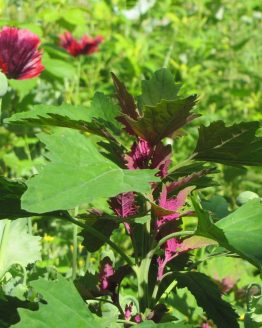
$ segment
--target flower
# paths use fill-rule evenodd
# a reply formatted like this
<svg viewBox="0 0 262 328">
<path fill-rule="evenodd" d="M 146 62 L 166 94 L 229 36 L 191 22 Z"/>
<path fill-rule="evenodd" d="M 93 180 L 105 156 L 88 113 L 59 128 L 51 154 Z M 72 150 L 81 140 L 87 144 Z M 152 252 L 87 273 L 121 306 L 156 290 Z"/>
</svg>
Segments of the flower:
<svg viewBox="0 0 262 328">
<path fill-rule="evenodd" d="M 59 37 L 60 41 L 60 46 L 66 50 L 69 54 L 75 57 L 79 56 L 80 55 L 89 55 L 93 53 L 98 51 L 98 45 L 105 39 L 101 36 L 97 36 L 94 38 L 89 37 L 86 35 L 83 36 L 79 42 L 78 40 L 74 39 L 71 33 L 67 31 Z"/>
<path fill-rule="evenodd" d="M 113 267 L 112 262 L 109 257 L 105 257 L 101 262 L 101 265 L 99 275 L 99 286 L 101 291 L 112 290 L 114 289 L 114 286 L 112 286 L 112 282 L 110 280 L 115 273 L 115 271 Z"/>
<path fill-rule="evenodd" d="M 111 197 L 108 201 L 108 203 L 110 207 L 114 212 L 117 216 L 124 219 L 134 215 L 138 213 L 138 208 L 136 204 L 135 195 L 133 192 L 125 192 L 127 193 L 122 193 L 114 197 Z M 131 229 L 129 224 L 125 222 L 125 226 L 128 233 L 130 233 L 130 229 Z"/>
<path fill-rule="evenodd" d="M 125 320 L 130 320 L 132 315 L 133 303 L 132 301 L 130 304 L 126 304 L 124 313 L 125 315 Z"/>
<path fill-rule="evenodd" d="M 171 155 L 171 148 L 169 144 L 165 146 L 161 143 L 153 146 L 147 141 L 141 138 L 136 142 L 132 145 L 131 150 L 125 157 L 126 163 L 127 168 L 131 170 L 140 169 L 145 169 L 149 168 L 153 169 L 155 168 L 159 169 L 158 175 L 162 178 L 166 176 L 168 172 L 167 172 L 169 164 L 171 163 L 170 159 Z"/>
<path fill-rule="evenodd" d="M 44 69 L 44 67 L 41 62 L 41 53 L 38 49 L 40 42 L 39 37 L 28 30 L 24 29 L 18 29 L 14 27 L 3 27 L 0 33 L 0 68 L 3 73 L 10 79 L 16 79 L 20 80 L 27 79 L 39 76 Z"/>
<path fill-rule="evenodd" d="M 163 216 L 158 218 L 157 223 L 156 221 L 157 228 L 159 228 L 168 222 L 179 218 L 181 217 L 181 213 L 179 213 L 179 212 L 185 204 L 188 194 L 192 191 L 193 187 L 187 187 L 179 192 L 175 198 L 168 198 L 168 190 L 166 186 L 164 185 L 161 193 L 159 199 L 159 206 L 167 210 L 173 211 L 174 213 Z"/>
<path fill-rule="evenodd" d="M 162 238 L 173 232 L 179 231 L 180 229 L 181 220 L 178 220 L 182 217 L 180 211 L 185 204 L 188 195 L 193 188 L 192 187 L 188 187 L 180 191 L 175 198 L 168 198 L 168 191 L 166 186 L 164 185 L 161 193 L 159 199 L 159 205 L 161 208 L 174 212 L 167 215 L 157 217 L 156 228 L 158 232 L 158 237 Z M 158 270 L 157 279 L 158 277 L 159 282 L 163 277 L 166 264 L 172 260 L 182 252 L 187 251 L 187 248 L 181 248 L 182 242 L 180 238 L 170 238 L 163 246 L 164 252 L 164 256 L 160 256 L 157 258 Z"/>
</svg>

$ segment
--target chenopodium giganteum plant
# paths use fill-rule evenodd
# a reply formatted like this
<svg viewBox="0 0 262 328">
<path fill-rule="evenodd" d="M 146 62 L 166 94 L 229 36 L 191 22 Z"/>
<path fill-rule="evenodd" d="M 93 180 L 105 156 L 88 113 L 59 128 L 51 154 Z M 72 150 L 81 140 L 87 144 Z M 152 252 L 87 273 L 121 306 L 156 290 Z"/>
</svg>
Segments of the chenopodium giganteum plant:
<svg viewBox="0 0 262 328">
<path fill-rule="evenodd" d="M 46 145 L 48 161 L 36 176 L 31 177 L 24 185 L 9 184 L 2 178 L 2 187 L 6 192 L 4 201 L 13 206 L 8 217 L 52 216 L 67 220 L 81 227 L 80 234 L 83 238 L 83 244 L 89 252 L 95 252 L 107 242 L 120 257 L 117 267 L 110 257 L 101 258 L 100 272 L 90 281 L 90 272 L 76 281 L 76 286 L 84 299 L 105 299 L 113 303 L 119 311 L 117 320 L 126 323 L 143 325 L 144 320 L 153 325 L 162 321 L 172 321 L 174 326 L 180 326 L 175 317 L 165 315 L 167 308 L 165 301 L 167 291 L 176 293 L 179 288 L 187 287 L 197 300 L 198 305 L 204 309 L 207 319 L 211 319 L 218 327 L 229 328 L 239 327 L 237 314 L 230 304 L 223 300 L 217 286 L 210 277 L 197 271 L 197 264 L 194 260 L 192 250 L 207 246 L 212 250 L 211 255 L 222 254 L 242 257 L 260 269 L 262 262 L 262 246 L 261 242 L 262 224 L 262 206 L 259 199 L 251 200 L 226 217 L 214 223 L 209 212 L 203 210 L 198 199 L 197 190 L 212 185 L 210 174 L 214 173 L 214 163 L 236 166 L 258 166 L 262 164 L 262 138 L 255 136 L 259 126 L 259 122 L 244 122 L 227 127 L 221 120 L 207 126 L 201 125 L 195 148 L 188 161 L 172 166 L 172 142 L 165 142 L 173 138 L 175 152 L 179 151 L 176 147 L 176 139 L 185 136 L 181 129 L 198 117 L 194 109 L 197 99 L 196 95 L 183 98 L 178 95 L 179 88 L 168 69 L 160 69 L 148 80 L 142 81 L 142 94 L 136 101 L 114 74 L 113 78 L 117 99 L 112 100 L 101 93 L 96 93 L 89 109 L 69 105 L 57 106 L 38 105 L 29 111 L 16 114 L 6 120 L 6 124 L 65 127 L 38 134 L 38 138 Z M 121 283 L 126 277 L 135 277 L 137 297 L 123 303 Z M 111 233 L 123 224 L 126 236 L 130 239 L 130 249 L 124 249 L 110 239 Z M 197 226 L 188 231 L 182 228 L 191 215 L 198 218 Z M 90 205 L 96 200 L 107 198 L 108 210 L 95 208 Z M 46 304 L 37 311 L 44 311 Z M 70 211 L 76 208 L 75 215 Z"/>
</svg>

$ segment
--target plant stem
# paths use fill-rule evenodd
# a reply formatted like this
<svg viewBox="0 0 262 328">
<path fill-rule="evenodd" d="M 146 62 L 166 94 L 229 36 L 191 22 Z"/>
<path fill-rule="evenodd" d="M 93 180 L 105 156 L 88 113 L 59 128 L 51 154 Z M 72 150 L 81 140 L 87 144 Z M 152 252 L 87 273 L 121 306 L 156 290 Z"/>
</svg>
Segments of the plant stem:
<svg viewBox="0 0 262 328">
<path fill-rule="evenodd" d="M 125 320 L 119 320 L 121 319 L 117 320 L 117 323 L 122 323 L 130 325 L 137 325 L 137 323 L 131 321 Z"/>
<path fill-rule="evenodd" d="M 78 256 L 77 247 L 78 247 L 77 243 L 78 225 L 75 224 L 73 227 L 73 249 L 72 266 L 72 280 L 75 280 L 77 273 L 77 254 Z M 78 212 L 78 208 L 75 208 L 75 214 L 74 212 L 75 217 L 77 216 Z M 76 217 L 75 220 L 77 220 Z"/>
<path fill-rule="evenodd" d="M 168 235 L 164 237 L 158 242 L 157 246 L 150 251 L 148 255 L 150 257 L 152 257 L 159 248 L 166 242 L 170 239 L 175 238 L 173 237 L 178 237 L 194 235 L 195 231 L 178 231 L 180 232 L 175 232 Z"/>
<path fill-rule="evenodd" d="M 73 218 L 67 213 L 66 214 L 66 215 L 62 216 L 72 223 L 84 229 L 94 236 L 110 245 L 112 249 L 114 249 L 123 259 L 124 260 L 133 268 L 133 264 L 134 264 L 131 258 L 126 255 L 123 250 L 108 238 L 98 231 L 91 226 L 86 225 Z"/>
</svg>

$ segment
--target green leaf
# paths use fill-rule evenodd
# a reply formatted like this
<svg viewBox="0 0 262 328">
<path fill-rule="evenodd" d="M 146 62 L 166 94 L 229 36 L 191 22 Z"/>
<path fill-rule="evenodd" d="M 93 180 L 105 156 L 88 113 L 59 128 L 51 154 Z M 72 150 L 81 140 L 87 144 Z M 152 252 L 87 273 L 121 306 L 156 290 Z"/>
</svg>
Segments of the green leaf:
<svg viewBox="0 0 262 328">
<path fill-rule="evenodd" d="M 37 236 L 33 236 L 28 233 L 27 225 L 25 220 L 17 220 L 13 221 L 7 220 L 0 220 L 0 225 L 0 280 L 9 269 L 10 269 L 13 264 L 18 264 L 25 267 L 29 264 L 41 259 L 41 255 L 40 251 L 41 249 L 40 240 L 41 238 Z"/>
<path fill-rule="evenodd" d="M 262 205 L 259 199 L 255 199 L 248 202 L 226 217 L 217 222 L 216 226 L 223 231 L 229 245 L 239 254 L 257 266 L 261 269 L 262 267 L 262 245 L 261 241 L 262 229 Z"/>
<path fill-rule="evenodd" d="M 82 135 L 78 132 L 73 130 L 64 130 L 51 135 L 43 134 L 39 136 L 40 140 L 44 143 L 49 151 L 47 156 L 50 161 L 44 167 L 37 176 L 31 178 L 27 184 L 28 188 L 22 198 L 22 208 L 26 210 L 41 213 L 60 209 L 70 209 L 98 198 L 106 198 L 111 197 L 123 192 L 133 191 L 143 193 L 150 192 L 150 187 L 149 182 L 159 181 L 159 178 L 155 177 L 156 170 L 123 170 L 115 164 L 101 155 L 94 144 L 91 139 Z"/>
<path fill-rule="evenodd" d="M 98 250 L 105 242 L 100 239 L 99 239 L 92 234 L 88 231 L 88 230 L 84 229 L 80 232 L 79 236 L 80 235 L 84 238 L 82 242 L 82 245 L 86 247 L 87 251 L 92 252 L 94 252 Z M 115 222 L 108 219 L 98 218 L 94 224 L 93 223 L 92 228 L 96 229 L 106 237 L 109 238 L 114 230 L 118 228 L 119 224 Z"/>
<path fill-rule="evenodd" d="M 122 115 L 130 125 L 135 133 L 139 136 L 155 145 L 164 138 L 172 135 L 176 131 L 192 120 L 197 116 L 191 113 L 197 99 L 196 95 L 194 95 L 184 99 L 168 100 L 162 100 L 154 106 L 150 105 L 146 105 L 143 110 L 143 116 L 136 120 L 126 115 Z"/>
<path fill-rule="evenodd" d="M 219 195 L 214 195 L 211 199 L 205 200 L 205 199 L 201 201 L 201 203 L 204 209 L 211 212 L 213 216 L 214 216 L 216 220 L 223 218 L 229 214 L 228 206 L 229 206 L 228 202 L 226 200 L 223 196 Z"/>
<path fill-rule="evenodd" d="M 17 125 L 25 124 L 33 127 L 38 126 L 55 126 L 72 128 L 93 133 L 105 137 L 113 138 L 107 128 L 117 134 L 119 133 L 120 125 L 114 118 L 119 115 L 119 110 L 117 105 L 116 105 L 102 93 L 96 93 L 89 109 L 82 106 L 64 105 L 59 106 L 43 105 L 36 105 L 30 110 L 25 112 L 17 113 L 5 120 L 5 123 Z"/>
<path fill-rule="evenodd" d="M 230 165 L 243 165 L 256 166 L 262 164 L 262 137 L 256 137 L 256 132 L 259 127 L 259 122 L 244 122 L 227 127 L 223 121 L 212 122 L 208 127 L 202 125 L 199 130 L 199 139 L 192 158 L 196 160 L 220 163 Z"/>
<path fill-rule="evenodd" d="M 15 297 L 5 295 L 3 300 L 0 297 L 0 327 L 5 328 L 10 327 L 10 326 L 15 324 L 16 323 L 20 320 L 17 309 L 20 308 L 26 308 L 31 310 L 35 310 L 37 309 L 37 305 L 36 303 L 32 303 L 28 301 L 23 301 Z"/>
<path fill-rule="evenodd" d="M 262 218 L 262 205 L 259 199 L 255 199 L 250 201 L 229 215 L 214 224 L 209 216 L 208 212 L 202 210 L 195 200 L 192 197 L 192 201 L 198 218 L 198 227 L 195 235 L 197 235 L 216 240 L 221 246 L 239 255 L 261 269 L 262 265 L 262 247 L 261 243 L 262 223 L 261 216 Z"/>
<path fill-rule="evenodd" d="M 199 306 L 202 307 L 207 314 L 208 318 L 212 319 L 218 328 L 238 328 L 239 326 L 237 320 L 238 315 L 235 312 L 231 307 L 229 303 L 225 302 L 222 298 L 217 285 L 207 276 L 201 273 L 197 272 L 188 272 L 184 273 L 176 272 L 173 277 L 177 280 L 177 288 L 187 288 L 194 296 Z"/>
<path fill-rule="evenodd" d="M 76 70 L 74 66 L 69 63 L 65 61 L 56 59 L 49 58 L 45 57 L 47 58 L 44 58 L 43 63 L 45 67 L 45 70 L 52 75 L 59 78 L 66 78 L 71 80 L 75 75 L 76 74 Z"/>
<path fill-rule="evenodd" d="M 222 230 L 217 227 L 213 222 L 208 212 L 203 210 L 200 206 L 198 202 L 195 197 L 191 198 L 193 204 L 196 215 L 198 218 L 198 224 L 196 232 L 196 235 L 211 239 L 218 241 L 220 245 L 227 246 L 228 246 L 227 241 L 224 234 Z"/>
<path fill-rule="evenodd" d="M 179 84 L 175 84 L 174 77 L 168 69 L 162 68 L 154 73 L 153 77 L 151 79 L 142 81 L 142 95 L 141 97 L 143 105 L 151 106 L 155 106 L 162 100 L 173 100 L 177 99 L 177 94 L 180 88 Z"/>
<path fill-rule="evenodd" d="M 0 177 L 0 219 L 8 218 L 11 219 L 26 217 L 33 215 L 21 209 L 21 204 L 20 199 L 23 193 L 25 192 L 26 188 L 25 184 L 7 179 L 3 177 Z"/>
<path fill-rule="evenodd" d="M 64 278 L 60 276 L 57 281 L 49 281 L 42 279 L 40 279 L 31 283 L 32 287 L 42 296 L 45 302 L 39 302 L 39 311 L 29 311 L 25 309 L 19 309 L 21 321 L 17 324 L 13 326 L 17 328 L 26 328 L 30 327 L 41 328 L 64 328 L 65 326 L 70 327 L 84 328 L 101 327 L 107 327 L 106 319 L 102 319 L 91 313 L 87 307 L 87 306 L 78 293 L 72 282 L 69 282 Z"/>
</svg>

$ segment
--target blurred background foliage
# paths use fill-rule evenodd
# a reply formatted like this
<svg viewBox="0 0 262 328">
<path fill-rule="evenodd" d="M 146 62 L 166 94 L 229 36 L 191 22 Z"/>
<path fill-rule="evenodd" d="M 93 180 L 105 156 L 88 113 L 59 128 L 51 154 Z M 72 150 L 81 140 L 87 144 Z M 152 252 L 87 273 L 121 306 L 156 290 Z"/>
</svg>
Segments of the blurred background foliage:
<svg viewBox="0 0 262 328">
<path fill-rule="evenodd" d="M 141 79 L 148 78 L 157 68 L 166 67 L 170 69 L 178 82 L 182 84 L 181 94 L 197 93 L 199 97 L 198 112 L 203 115 L 199 120 L 205 124 L 215 120 L 223 119 L 227 124 L 248 120 L 261 120 L 262 91 L 261 87 L 262 69 L 262 0 L 239 1 L 235 0 L 160 0 L 144 0 L 138 1 L 110 0 L 0 0 L 0 26 L 6 25 L 29 29 L 42 39 L 43 61 L 46 69 L 39 78 L 24 81 L 10 80 L 8 93 L 4 98 L 2 106 L 2 118 L 8 117 L 13 113 L 28 109 L 35 104 L 61 104 L 66 103 L 88 105 L 96 90 L 113 95 L 114 91 L 110 75 L 112 71 L 123 81 L 133 95 L 139 96 Z M 37 172 L 37 168 L 43 163 L 43 149 L 34 136 L 37 130 L 28 129 L 22 132 L 13 128 L 8 130 L 2 125 L 0 129 L 0 174 L 11 178 L 26 177 Z M 262 195 L 262 171 L 258 169 L 237 169 L 220 165 L 220 173 L 215 175 L 217 186 L 205 190 L 202 195 L 204 205 L 218 216 L 226 213 L 236 205 L 236 199 L 241 191 L 250 190 Z M 39 275 L 42 269 L 56 267 L 58 271 L 68 274 L 72 256 L 72 227 L 57 221 L 45 220 L 33 220 L 33 229 L 43 236 L 42 261 L 38 263 Z M 216 264 L 201 265 L 201 270 L 209 273 L 218 280 L 230 276 L 234 272 L 235 286 L 227 297 L 232 301 L 234 297 L 248 281 L 247 277 L 254 274 L 250 265 L 236 262 L 241 260 L 227 261 L 218 259 Z M 68 30 L 78 39 L 84 34 L 91 36 L 103 35 L 104 39 L 99 51 L 90 56 L 72 57 L 59 47 L 58 36 Z M 187 131 L 187 137 L 174 143 L 174 163 L 187 158 L 195 144 L 197 131 L 193 124 Z M 78 270 L 81 274 L 88 268 L 91 272 L 98 269 L 99 257 L 86 252 L 79 246 Z M 197 315 L 204 316 L 196 310 L 196 305 L 192 299 L 192 308 L 184 308 L 184 294 L 182 293 L 169 301 L 171 306 L 180 299 L 179 312 L 175 315 L 185 319 L 194 319 Z M 115 234 L 114 239 L 127 248 L 119 234 Z M 217 267 L 223 267 L 223 273 L 213 270 Z M 242 305 L 243 294 L 236 303 Z M 102 252 L 110 252 L 106 247 Z M 126 287 L 133 284 L 127 281 Z"/>
</svg>

